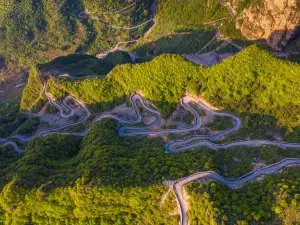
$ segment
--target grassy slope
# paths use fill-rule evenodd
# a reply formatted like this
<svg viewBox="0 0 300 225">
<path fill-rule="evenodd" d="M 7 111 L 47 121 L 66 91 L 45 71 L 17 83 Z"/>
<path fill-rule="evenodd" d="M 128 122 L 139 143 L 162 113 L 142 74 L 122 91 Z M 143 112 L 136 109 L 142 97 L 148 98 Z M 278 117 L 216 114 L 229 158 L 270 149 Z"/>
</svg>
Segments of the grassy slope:
<svg viewBox="0 0 300 225">
<path fill-rule="evenodd" d="M 40 99 L 43 98 L 42 87 L 43 89 L 42 85 L 39 80 L 39 75 L 40 75 L 38 70 L 34 68 L 32 68 L 30 72 L 30 77 L 29 75 L 28 83 L 25 88 L 22 95 L 21 101 L 21 105 L 20 109 L 23 110 L 28 110 L 37 105 Z"/>
<path fill-rule="evenodd" d="M 177 31 L 191 30 L 192 29 L 199 30 L 199 26 L 206 22 L 206 23 L 230 16 L 226 8 L 221 5 L 219 1 L 215 0 L 209 2 L 193 0 L 189 1 L 185 0 L 178 0 L 175 5 L 174 2 L 170 0 L 166 0 L 164 1 L 158 1 L 157 12 L 156 16 L 157 24 L 153 29 L 149 36 L 149 39 L 156 40 L 162 36 L 169 35 Z"/>
</svg>

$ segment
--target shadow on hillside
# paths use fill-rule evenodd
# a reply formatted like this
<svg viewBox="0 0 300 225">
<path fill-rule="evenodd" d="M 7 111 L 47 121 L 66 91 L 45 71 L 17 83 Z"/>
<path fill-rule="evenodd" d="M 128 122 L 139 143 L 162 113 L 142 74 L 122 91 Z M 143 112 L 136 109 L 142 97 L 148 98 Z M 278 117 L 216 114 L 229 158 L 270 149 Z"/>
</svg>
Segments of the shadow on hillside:
<svg viewBox="0 0 300 225">
<path fill-rule="evenodd" d="M 254 41 L 250 41 L 243 39 L 231 39 L 232 45 L 222 40 L 212 40 L 215 34 L 215 29 L 207 28 L 209 29 L 202 29 L 198 31 L 180 30 L 179 33 L 168 36 L 165 36 L 155 41 L 147 43 L 134 49 L 138 57 L 137 63 L 150 61 L 157 56 L 164 54 L 201 54 L 213 51 L 217 53 L 238 53 L 241 48 L 245 48 L 251 45 L 256 44 L 270 51 L 282 50 L 281 54 L 275 54 L 276 57 L 286 60 L 297 62 L 299 62 L 299 54 L 296 53 L 300 51 L 300 41 L 299 28 L 294 30 L 288 31 L 281 30 L 279 31 L 274 31 L 270 36 L 268 40 L 258 39 Z M 282 39 L 287 38 L 287 41 Z"/>
<path fill-rule="evenodd" d="M 218 53 L 236 53 L 240 51 L 239 49 L 234 46 L 229 44 L 225 45 L 225 43 L 221 40 L 213 39 L 215 33 L 215 29 L 202 29 L 198 31 L 180 31 L 180 33 L 168 36 L 162 37 L 157 40 L 143 45 L 138 47 L 134 50 L 139 58 L 136 62 L 142 62 L 151 61 L 153 58 L 162 54 L 201 54 L 217 50 L 215 51 Z M 233 40 L 233 42 L 242 47 L 247 47 L 255 42 L 251 42 L 242 40 Z"/>
<path fill-rule="evenodd" d="M 99 59 L 93 56 L 81 54 L 73 54 L 66 56 L 59 57 L 46 64 L 39 64 L 38 67 L 42 72 L 55 72 L 59 74 L 67 74 L 71 76 L 78 77 L 90 76 L 99 75 L 105 75 L 112 70 L 115 66 L 119 64 L 132 63 L 131 57 L 128 53 L 121 51 L 117 51 L 108 54 L 107 56 L 102 59 Z"/>
<path fill-rule="evenodd" d="M 105 75 L 111 71 L 117 64 L 134 63 L 141 63 L 149 61 L 162 54 L 194 54 L 196 53 L 201 54 L 213 51 L 219 54 L 226 53 L 232 53 L 234 54 L 240 51 L 236 46 L 244 48 L 255 43 L 262 45 L 266 48 L 268 47 L 263 40 L 251 41 L 240 40 L 236 39 L 232 40 L 233 45 L 220 40 L 212 40 L 215 34 L 215 30 L 209 29 L 203 29 L 199 31 L 188 31 L 169 36 L 163 37 L 153 42 L 147 43 L 133 50 L 137 57 L 133 63 L 131 56 L 126 52 L 118 51 L 110 53 L 102 59 L 98 59 L 93 56 L 81 54 L 74 54 L 57 58 L 48 63 L 38 65 L 38 68 L 43 72 L 58 72 L 58 74 L 68 74 L 75 77 Z M 286 59 L 297 62 L 299 61 L 299 55 L 293 54 L 294 55 L 278 54 L 276 56 L 283 59 Z"/>
</svg>

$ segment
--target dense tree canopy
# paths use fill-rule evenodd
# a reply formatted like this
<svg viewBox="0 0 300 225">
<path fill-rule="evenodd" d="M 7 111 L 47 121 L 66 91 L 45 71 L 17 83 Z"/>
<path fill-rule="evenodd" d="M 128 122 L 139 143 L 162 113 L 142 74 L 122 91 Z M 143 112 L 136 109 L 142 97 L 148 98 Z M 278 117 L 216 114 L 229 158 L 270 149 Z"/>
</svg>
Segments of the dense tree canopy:
<svg viewBox="0 0 300 225">
<path fill-rule="evenodd" d="M 228 188 L 223 183 L 213 182 L 207 185 L 201 184 L 189 184 L 188 189 L 191 196 L 190 200 L 191 208 L 189 215 L 192 224 L 241 224 L 239 225 L 268 223 L 275 224 L 295 224 L 299 223 L 299 202 L 300 198 L 299 193 L 299 168 L 287 168 L 279 177 L 273 176 L 265 177 L 263 181 L 247 184 L 243 187 L 236 190 Z"/>
<path fill-rule="evenodd" d="M 165 55 L 155 58 L 152 62 L 135 65 L 124 65 L 115 67 L 113 71 L 104 79 L 87 79 L 76 81 L 56 79 L 51 79 L 50 86 L 55 96 L 61 93 L 60 89 L 73 94 L 80 99 L 84 100 L 88 104 L 97 106 L 101 109 L 114 106 L 116 102 L 123 101 L 125 95 L 129 96 L 132 92 L 139 91 L 146 97 L 162 109 L 163 113 L 168 114 L 186 91 L 197 94 L 204 92 L 205 98 L 220 107 L 240 112 L 246 112 L 274 116 L 282 125 L 294 126 L 299 123 L 299 97 L 300 95 L 298 87 L 300 82 L 298 74 L 300 70 L 299 65 L 275 58 L 270 53 L 255 46 L 251 46 L 244 51 L 231 58 L 228 59 L 219 64 L 206 69 L 202 66 L 197 66 L 179 56 L 173 55 Z M 23 108 L 27 107 L 24 103 Z"/>
<path fill-rule="evenodd" d="M 23 0 L 19 1 L 15 0 L 0 0 L 0 5 L 1 9 L 0 16 L 0 50 L 6 61 L 9 66 L 16 66 L 20 65 L 26 67 L 52 59 L 58 56 L 74 53 L 87 53 L 94 54 L 105 51 L 114 46 L 119 41 L 125 41 L 137 38 L 143 34 L 148 27 L 147 23 L 138 29 L 132 30 L 115 29 L 104 24 L 116 26 L 133 26 L 146 20 L 152 16 L 148 8 L 152 1 L 145 1 L 137 0 L 137 4 L 130 8 L 124 12 L 110 15 L 105 12 L 112 12 L 125 7 L 132 2 L 122 1 L 110 1 L 104 0 L 98 1 L 74 0 Z M 79 14 L 85 11 L 93 13 L 93 17 L 97 15 L 100 19 L 94 20 L 88 17 L 79 18 Z"/>
</svg>

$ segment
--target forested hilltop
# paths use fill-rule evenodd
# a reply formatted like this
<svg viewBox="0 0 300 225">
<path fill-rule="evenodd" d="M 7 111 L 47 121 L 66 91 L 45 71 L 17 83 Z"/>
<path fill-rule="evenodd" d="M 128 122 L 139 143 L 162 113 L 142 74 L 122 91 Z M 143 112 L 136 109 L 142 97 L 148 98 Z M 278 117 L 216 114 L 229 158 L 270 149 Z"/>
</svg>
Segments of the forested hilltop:
<svg viewBox="0 0 300 225">
<path fill-rule="evenodd" d="M 295 166 L 300 165 L 300 69 L 298 50 L 300 41 L 296 30 L 282 30 L 273 34 L 273 28 L 281 28 L 280 17 L 288 8 L 293 27 L 297 25 L 299 8 L 295 0 L 246 0 L 242 1 L 218 0 L 0 0 L 0 225 L 179 225 L 226 225 L 259 225 L 266 224 L 295 225 L 300 223 L 300 169 Z M 21 98 L 1 98 L 19 87 L 24 87 Z M 294 164 L 283 164 L 290 159 Z M 277 25 L 269 29 L 268 23 Z M 253 27 L 249 18 L 254 18 Z M 19 76 L 16 82 L 9 82 Z"/>
<path fill-rule="evenodd" d="M 2 147 L 1 154 L 3 165 L 0 169 L 1 177 L 0 182 L 2 189 L 0 196 L 1 217 L 4 224 L 26 224 L 30 221 L 35 224 L 99 224 L 130 224 L 134 223 L 155 224 L 176 224 L 178 220 L 174 196 L 163 197 L 168 189 L 160 183 L 166 180 L 174 180 L 199 171 L 212 170 L 229 177 L 238 177 L 252 170 L 252 163 L 259 159 L 268 164 L 277 162 L 285 157 L 299 157 L 299 149 L 288 150 L 268 146 L 257 148 L 235 147 L 218 151 L 201 147 L 190 151 L 181 152 L 174 155 L 166 154 L 163 148 L 163 139 L 159 137 L 150 139 L 144 137 L 126 138 L 118 136 L 116 123 L 108 119 L 95 124 L 84 138 L 56 134 L 31 140 L 21 156 L 8 147 Z M 267 51 L 255 46 L 251 46 L 235 56 L 209 68 L 198 66 L 177 55 L 162 55 L 147 63 L 117 65 L 105 78 L 82 78 L 78 79 L 51 77 L 47 85 L 47 91 L 58 99 L 70 94 L 83 101 L 96 112 L 108 110 L 122 103 L 134 92 L 140 93 L 162 110 L 164 117 L 168 117 L 184 94 L 204 95 L 205 99 L 219 107 L 237 114 L 244 119 L 244 131 L 252 138 L 265 138 L 264 129 L 278 127 L 286 132 L 285 137 L 287 141 L 299 142 L 298 130 L 299 118 L 299 81 L 298 76 L 300 69 L 298 64 L 278 59 Z M 29 82 L 22 96 L 21 109 L 27 110 L 43 104 L 45 100 L 42 90 L 41 66 L 31 69 Z M 267 204 L 260 206 L 269 212 L 266 216 L 254 216 L 252 199 L 245 200 L 251 217 L 239 216 L 241 221 L 273 221 L 275 217 L 283 214 L 272 209 L 272 205 L 277 203 L 269 191 Z M 229 216 L 238 214 L 235 208 L 223 212 L 220 204 L 205 202 L 220 207 L 218 216 L 227 213 L 229 217 L 221 217 L 225 221 L 234 221 Z M 9 127 L 17 126 L 15 119 L 9 119 Z M 56 60 L 46 66 L 60 66 L 60 61 Z M 294 202 L 289 200 L 282 210 L 286 210 Z M 10 116 L 14 118 L 17 112 L 11 110 Z M 225 195 L 229 195 L 226 190 L 219 188 Z M 197 216 L 193 216 L 193 221 L 198 221 Z M 191 189 L 192 198 L 200 197 L 194 195 Z M 195 211 L 203 209 L 195 207 Z M 232 165 L 232 159 L 237 160 Z M 63 67 L 69 69 L 68 64 Z"/>
<path fill-rule="evenodd" d="M 298 88 L 300 80 L 298 75 L 300 70 L 300 66 L 298 64 L 285 61 L 276 58 L 266 51 L 256 46 L 251 46 L 235 56 L 228 59 L 217 65 L 205 69 L 202 65 L 197 66 L 180 56 L 174 55 L 165 55 L 155 58 L 152 62 L 134 65 L 130 64 L 120 65 L 116 67 L 104 78 L 97 78 L 77 80 L 63 79 L 59 79 L 55 78 L 51 79 L 48 85 L 48 90 L 56 97 L 61 97 L 66 93 L 70 93 L 88 104 L 101 110 L 112 107 L 121 102 L 124 101 L 125 97 L 136 91 L 140 91 L 145 97 L 155 103 L 166 114 L 170 114 L 172 110 L 184 93 L 189 92 L 198 95 L 203 92 L 205 99 L 219 107 L 231 110 L 239 113 L 246 112 L 255 114 L 268 115 L 275 117 L 282 125 L 295 126 L 299 124 L 299 97 L 300 93 Z M 24 92 L 21 108 L 26 110 L 30 107 L 29 103 L 37 99 Z M 26 89 L 34 88 L 36 85 L 29 86 Z M 33 74 L 31 79 L 35 79 Z"/>
</svg>

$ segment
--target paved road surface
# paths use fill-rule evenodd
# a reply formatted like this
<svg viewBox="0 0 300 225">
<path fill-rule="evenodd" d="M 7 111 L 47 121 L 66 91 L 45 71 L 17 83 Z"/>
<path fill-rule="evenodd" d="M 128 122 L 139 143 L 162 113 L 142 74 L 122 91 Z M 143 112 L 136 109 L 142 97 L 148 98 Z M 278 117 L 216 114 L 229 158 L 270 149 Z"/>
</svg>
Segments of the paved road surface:
<svg viewBox="0 0 300 225">
<path fill-rule="evenodd" d="M 265 167 L 261 169 L 255 170 L 239 178 L 235 179 L 228 179 L 221 176 L 216 173 L 211 171 L 203 172 L 199 172 L 187 177 L 182 178 L 174 182 L 172 186 L 180 209 L 180 225 L 187 225 L 187 215 L 186 204 L 187 200 L 184 197 L 182 192 L 184 185 L 185 185 L 195 180 L 206 177 L 216 180 L 225 184 L 230 187 L 236 187 L 245 183 L 253 179 L 262 175 L 266 175 L 274 173 L 288 165 L 296 164 L 300 164 L 300 159 L 289 158 L 281 161 L 275 164 Z"/>
<path fill-rule="evenodd" d="M 59 130 L 82 123 L 85 119 L 91 115 L 84 103 L 71 96 L 66 97 L 63 101 L 62 106 L 55 102 L 55 101 L 46 91 L 45 86 L 42 90 L 52 105 L 58 108 L 61 117 L 68 118 L 74 114 L 74 110 L 68 105 L 67 100 L 70 99 L 77 102 L 85 111 L 85 115 L 79 121 L 70 123 L 61 127 L 42 130 L 31 137 L 26 137 L 16 134 L 11 137 L 19 140 L 23 142 L 29 142 L 33 137 L 45 136 L 53 133 L 68 134 L 79 136 L 85 136 L 89 131 L 94 123 L 105 118 L 110 118 L 115 120 L 122 124 L 133 124 L 141 121 L 141 116 L 136 104 L 138 100 L 142 107 L 152 114 L 156 116 L 156 120 L 151 124 L 146 126 L 122 126 L 119 130 L 119 135 L 127 137 L 141 135 L 159 135 L 173 133 L 184 133 L 197 130 L 201 127 L 201 119 L 197 112 L 189 103 L 192 102 L 199 108 L 216 116 L 221 116 L 231 118 L 234 122 L 234 126 L 216 135 L 195 135 L 183 140 L 177 140 L 169 143 L 165 146 L 165 150 L 169 153 L 175 153 L 181 151 L 204 146 L 215 150 L 239 146 L 246 146 L 255 147 L 265 145 L 270 145 L 285 148 L 300 148 L 300 144 L 271 141 L 267 140 L 237 141 L 224 144 L 216 144 L 211 141 L 216 141 L 239 129 L 241 122 L 239 118 L 230 114 L 221 112 L 217 112 L 213 110 L 189 96 L 184 97 L 181 101 L 182 106 L 193 114 L 195 118 L 195 124 L 191 127 L 184 129 L 153 129 L 161 120 L 161 114 L 155 107 L 151 108 L 146 105 L 143 98 L 138 95 L 133 95 L 130 99 L 137 118 L 133 121 L 125 120 L 115 115 L 109 113 L 105 113 L 95 118 L 88 128 L 84 131 L 80 132 L 59 132 Z M 68 109 L 69 113 L 65 114 L 63 107 Z"/>
<path fill-rule="evenodd" d="M 43 89 L 44 94 L 52 105 L 58 109 L 61 117 L 68 118 L 74 115 L 74 110 L 68 105 L 67 101 L 72 100 L 78 103 L 84 109 L 85 115 L 79 121 L 70 123 L 66 125 L 56 128 L 42 130 L 31 137 L 26 137 L 17 134 L 11 137 L 17 139 L 22 142 L 29 142 L 32 138 L 49 135 L 54 133 L 58 133 L 64 135 L 68 135 L 85 136 L 90 130 L 93 124 L 105 118 L 110 118 L 115 120 L 122 124 L 134 124 L 140 122 L 142 118 L 137 106 L 138 100 L 142 108 L 156 116 L 156 120 L 152 124 L 145 126 L 122 126 L 119 130 L 119 135 L 127 137 L 141 135 L 177 133 L 185 133 L 191 131 L 198 130 L 201 126 L 201 119 L 196 110 L 189 104 L 192 102 L 199 108 L 216 116 L 221 116 L 231 118 L 234 122 L 234 126 L 216 135 L 198 135 L 192 136 L 184 140 L 177 140 L 167 144 L 165 148 L 168 153 L 173 153 L 197 147 L 205 146 L 216 150 L 238 146 L 250 146 L 254 147 L 264 145 L 270 145 L 285 148 L 300 148 L 300 144 L 294 143 L 288 143 L 265 140 L 237 141 L 224 144 L 216 144 L 212 142 L 218 140 L 240 128 L 241 122 L 239 118 L 231 114 L 215 111 L 204 104 L 197 101 L 189 96 L 184 97 L 181 101 L 182 106 L 193 114 L 195 118 L 195 124 L 191 127 L 184 129 L 153 129 L 161 120 L 161 113 L 153 106 L 151 107 L 145 104 L 143 97 L 139 95 L 134 95 L 130 97 L 132 107 L 136 114 L 135 120 L 125 120 L 117 116 L 110 113 L 105 113 L 95 118 L 88 128 L 84 131 L 80 132 L 60 132 L 61 129 L 82 123 L 85 119 L 91 115 L 84 103 L 78 100 L 73 96 L 69 96 L 64 99 L 61 106 L 46 92 L 46 84 Z M 181 210 L 181 224 L 186 225 L 186 210 L 184 204 L 185 200 L 182 195 L 182 189 L 184 185 L 194 180 L 204 177 L 209 177 L 224 183 L 230 187 L 234 187 L 244 183 L 258 176 L 273 173 L 287 165 L 294 164 L 300 164 L 300 159 L 287 159 L 278 163 L 259 170 L 254 171 L 244 176 L 234 180 L 224 178 L 213 172 L 201 172 L 181 179 L 175 182 L 173 186 L 174 192 Z M 16 143 L 11 140 L 0 138 L 1 145 L 10 145 L 14 147 L 15 151 L 20 153 L 24 152 Z M 64 112 L 64 108 L 69 110 L 68 114 Z"/>
</svg>

